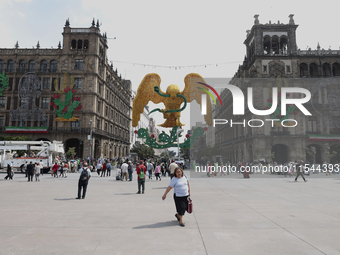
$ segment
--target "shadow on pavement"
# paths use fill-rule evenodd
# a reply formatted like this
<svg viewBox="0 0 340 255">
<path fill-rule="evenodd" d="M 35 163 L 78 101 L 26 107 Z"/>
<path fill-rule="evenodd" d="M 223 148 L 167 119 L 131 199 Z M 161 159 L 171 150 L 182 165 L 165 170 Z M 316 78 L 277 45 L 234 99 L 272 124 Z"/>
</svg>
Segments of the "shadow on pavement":
<svg viewBox="0 0 340 255">
<path fill-rule="evenodd" d="M 158 187 L 156 188 L 151 188 L 154 189 L 167 189 L 167 187 Z"/>
<path fill-rule="evenodd" d="M 62 201 L 71 200 L 77 200 L 74 198 L 69 198 L 59 199 L 55 198 L 54 200 Z"/>
<path fill-rule="evenodd" d="M 179 224 L 178 223 L 177 221 L 168 221 L 166 222 L 160 222 L 148 225 L 144 225 L 132 228 L 134 229 L 138 229 L 153 228 L 158 228 L 171 227 Z"/>
</svg>

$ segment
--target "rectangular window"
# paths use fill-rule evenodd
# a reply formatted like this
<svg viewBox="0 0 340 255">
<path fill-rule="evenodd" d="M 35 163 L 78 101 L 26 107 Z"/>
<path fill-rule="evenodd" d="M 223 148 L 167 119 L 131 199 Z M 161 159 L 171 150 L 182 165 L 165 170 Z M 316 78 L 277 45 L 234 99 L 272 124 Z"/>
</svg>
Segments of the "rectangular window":
<svg viewBox="0 0 340 255">
<path fill-rule="evenodd" d="M 286 71 L 287 73 L 291 73 L 290 66 L 291 65 L 287 65 L 286 67 Z"/>
<path fill-rule="evenodd" d="M 8 97 L 7 100 L 7 106 L 6 110 L 10 110 L 11 108 L 10 109 L 11 105 L 11 97 Z"/>
<path fill-rule="evenodd" d="M 308 130 L 311 132 L 316 132 L 318 131 L 317 122 L 317 117 L 313 116 L 309 117 L 308 118 Z"/>
<path fill-rule="evenodd" d="M 267 65 L 263 65 L 263 73 L 267 73 Z"/>
<path fill-rule="evenodd" d="M 5 70 L 5 62 L 4 61 L 0 61 L 0 73 L 4 72 Z"/>
<path fill-rule="evenodd" d="M 106 100 L 109 100 L 109 90 L 106 90 Z"/>
<path fill-rule="evenodd" d="M 5 107 L 6 99 L 4 96 L 1 96 L 0 99 L 0 108 L 4 108 Z"/>
<path fill-rule="evenodd" d="M 41 121 L 40 122 L 40 127 L 47 127 L 47 117 L 45 120 Z"/>
<path fill-rule="evenodd" d="M 100 121 L 101 120 L 97 119 L 96 127 L 99 129 L 100 129 Z"/>
<path fill-rule="evenodd" d="M 99 114 L 101 111 L 101 104 L 99 100 L 97 104 L 97 110 Z"/>
<path fill-rule="evenodd" d="M 55 82 L 56 78 L 52 78 L 52 89 L 50 90 L 55 91 Z"/>
<path fill-rule="evenodd" d="M 49 90 L 50 88 L 50 78 L 43 78 L 43 89 L 45 89 Z"/>
<path fill-rule="evenodd" d="M 102 86 L 99 82 L 98 89 L 98 94 L 100 94 L 101 96 Z"/>
<path fill-rule="evenodd" d="M 77 70 L 82 70 L 83 68 L 83 59 L 75 59 L 75 65 L 74 69 Z"/>
<path fill-rule="evenodd" d="M 4 116 L 0 116 L 0 127 L 3 127 L 4 125 Z"/>
<path fill-rule="evenodd" d="M 49 120 L 49 127 L 52 128 L 53 128 L 53 125 L 54 119 L 53 115 L 50 115 Z"/>
<path fill-rule="evenodd" d="M 49 98 L 47 97 L 43 97 L 42 99 L 42 103 L 41 108 L 44 109 L 48 109 L 49 103 Z"/>
<path fill-rule="evenodd" d="M 18 105 L 18 97 L 14 97 L 13 100 L 13 110 L 16 110 Z"/>
<path fill-rule="evenodd" d="M 109 124 L 105 123 L 104 130 L 107 131 L 109 131 L 107 129 L 108 125 Z"/>
<path fill-rule="evenodd" d="M 106 106 L 105 109 L 105 116 L 108 117 L 108 106 Z"/>
<path fill-rule="evenodd" d="M 71 128 L 79 128 L 80 126 L 80 121 L 79 120 L 71 122 Z"/>
<path fill-rule="evenodd" d="M 75 78 L 74 81 L 74 88 L 77 89 L 81 89 L 82 87 L 82 79 L 80 78 Z"/>
<path fill-rule="evenodd" d="M 14 91 L 18 91 L 19 86 L 20 78 L 16 78 L 15 87 Z"/>
</svg>

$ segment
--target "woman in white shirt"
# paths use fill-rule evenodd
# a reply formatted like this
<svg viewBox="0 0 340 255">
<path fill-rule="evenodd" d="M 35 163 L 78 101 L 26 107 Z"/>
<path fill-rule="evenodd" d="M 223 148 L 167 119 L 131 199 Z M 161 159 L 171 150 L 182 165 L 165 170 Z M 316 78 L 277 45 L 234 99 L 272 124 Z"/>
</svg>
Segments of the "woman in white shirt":
<svg viewBox="0 0 340 255">
<path fill-rule="evenodd" d="M 178 166 L 174 171 L 174 176 L 171 180 L 169 185 L 162 198 L 164 201 L 170 189 L 174 188 L 174 198 L 177 214 L 176 212 L 175 216 L 179 222 L 180 226 L 184 227 L 185 225 L 183 222 L 183 215 L 184 215 L 187 208 L 188 201 L 187 199 L 189 195 L 190 197 L 190 188 L 189 183 L 187 178 L 184 174 L 182 169 Z"/>
</svg>

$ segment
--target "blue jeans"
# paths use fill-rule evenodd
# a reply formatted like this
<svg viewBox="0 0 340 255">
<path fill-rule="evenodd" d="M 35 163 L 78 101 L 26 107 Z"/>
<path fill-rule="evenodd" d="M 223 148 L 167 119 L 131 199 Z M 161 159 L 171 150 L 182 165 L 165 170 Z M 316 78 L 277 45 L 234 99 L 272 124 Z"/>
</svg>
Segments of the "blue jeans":
<svg viewBox="0 0 340 255">
<path fill-rule="evenodd" d="M 132 170 L 128 170 L 129 178 L 130 181 L 132 181 Z"/>
</svg>

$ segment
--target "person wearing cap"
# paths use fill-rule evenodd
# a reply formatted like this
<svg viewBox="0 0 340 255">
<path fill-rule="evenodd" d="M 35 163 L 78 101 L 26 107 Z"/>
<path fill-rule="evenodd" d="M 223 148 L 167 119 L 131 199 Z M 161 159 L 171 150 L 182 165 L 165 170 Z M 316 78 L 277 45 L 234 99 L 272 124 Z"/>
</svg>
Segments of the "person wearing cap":
<svg viewBox="0 0 340 255">
<path fill-rule="evenodd" d="M 142 187 L 142 192 L 144 195 L 145 187 L 145 182 L 146 168 L 143 163 L 143 160 L 140 160 L 139 164 L 136 168 L 136 170 L 138 178 L 138 190 L 137 194 L 141 194 L 141 185 Z"/>
</svg>

